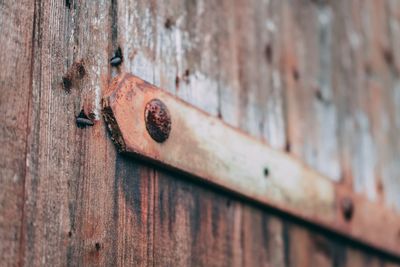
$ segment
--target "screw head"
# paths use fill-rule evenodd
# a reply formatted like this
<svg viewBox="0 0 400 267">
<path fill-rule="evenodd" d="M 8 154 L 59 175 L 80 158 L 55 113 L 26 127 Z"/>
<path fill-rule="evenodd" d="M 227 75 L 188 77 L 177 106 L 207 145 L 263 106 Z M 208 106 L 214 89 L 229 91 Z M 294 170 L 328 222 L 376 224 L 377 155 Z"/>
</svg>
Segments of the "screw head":
<svg viewBox="0 0 400 267">
<path fill-rule="evenodd" d="M 167 140 L 169 136 L 171 129 L 171 117 L 169 111 L 167 107 L 161 100 L 157 99 L 153 99 L 147 103 L 145 109 L 145 120 L 146 128 L 149 134 L 155 142 L 161 143 Z"/>
<path fill-rule="evenodd" d="M 341 204 L 342 213 L 346 221 L 350 221 L 352 219 L 354 212 L 354 205 L 352 199 L 348 197 L 342 199 Z"/>
</svg>

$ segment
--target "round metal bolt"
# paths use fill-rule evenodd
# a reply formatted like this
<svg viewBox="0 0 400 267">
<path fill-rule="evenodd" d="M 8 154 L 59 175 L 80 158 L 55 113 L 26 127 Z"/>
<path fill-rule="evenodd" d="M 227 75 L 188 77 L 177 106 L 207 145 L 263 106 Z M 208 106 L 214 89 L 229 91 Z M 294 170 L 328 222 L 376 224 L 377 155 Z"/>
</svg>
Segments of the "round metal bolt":
<svg viewBox="0 0 400 267">
<path fill-rule="evenodd" d="M 149 134 L 155 142 L 161 143 L 168 139 L 171 129 L 171 119 L 169 111 L 167 107 L 161 100 L 157 99 L 153 99 L 147 103 L 145 109 L 145 118 L 146 128 Z"/>
<path fill-rule="evenodd" d="M 352 219 L 354 211 L 354 206 L 353 202 L 351 198 L 345 197 L 347 198 L 342 199 L 341 204 L 342 213 L 346 221 L 350 221 Z"/>
</svg>

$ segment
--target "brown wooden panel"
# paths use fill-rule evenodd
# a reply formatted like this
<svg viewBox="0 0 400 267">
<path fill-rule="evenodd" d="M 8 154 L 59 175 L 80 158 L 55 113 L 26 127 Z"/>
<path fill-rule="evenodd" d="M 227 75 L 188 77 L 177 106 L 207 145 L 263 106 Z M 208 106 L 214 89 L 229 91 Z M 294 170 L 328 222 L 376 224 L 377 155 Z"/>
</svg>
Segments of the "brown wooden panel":
<svg viewBox="0 0 400 267">
<path fill-rule="evenodd" d="M 230 200 L 219 195 L 211 193 L 199 187 L 189 183 L 183 183 L 174 177 L 163 175 L 158 175 L 155 194 L 154 262 L 156 266 L 241 266 L 240 223 L 240 209 L 236 208 L 235 204 L 231 205 Z"/>
<path fill-rule="evenodd" d="M 330 137 L 332 132 L 313 132 L 319 123 L 334 118 L 330 110 L 336 110 L 341 176 L 351 188 L 354 180 L 360 193 L 376 190 L 377 199 L 398 207 L 399 112 L 400 102 L 398 81 L 399 59 L 399 4 L 397 0 L 317 1 L 186 1 L 182 0 L 164 1 L 38 1 L 19 3 L 5 0 L 0 3 L 1 47 L 0 57 L 1 109 L 4 115 L 1 122 L 2 163 L 0 173 L 0 265 L 52 266 L 131 265 L 148 265 L 187 261 L 192 250 L 200 256 L 192 256 L 195 263 L 208 263 L 213 256 L 221 266 L 226 262 L 239 265 L 300 266 L 304 262 L 317 266 L 400 266 L 367 249 L 355 247 L 333 237 L 240 201 L 213 189 L 201 187 L 171 174 L 153 174 L 153 168 L 116 155 L 102 121 L 96 121 L 95 126 L 84 129 L 76 128 L 75 117 L 84 105 L 86 112 L 96 113 L 101 92 L 117 69 L 109 67 L 108 61 L 119 44 L 125 57 L 120 69 L 131 72 L 167 89 L 208 112 L 222 117 L 227 122 L 265 140 L 276 148 L 284 149 L 288 124 L 284 116 L 288 110 L 292 111 L 290 118 L 304 119 L 293 111 L 307 113 L 304 130 L 320 141 L 316 147 L 312 138 L 299 133 L 307 142 L 287 143 L 286 148 L 311 164 L 325 170 L 324 162 L 338 148 L 326 146 L 334 142 L 323 142 L 323 137 Z M 317 54 L 326 51 L 327 47 L 332 47 L 332 100 L 325 89 L 312 100 L 311 82 L 319 72 L 328 73 Z M 301 98 L 290 101 L 296 106 L 288 107 L 286 87 L 295 76 L 290 68 L 284 68 L 287 49 L 298 57 L 299 81 L 291 87 L 291 93 Z M 201 207 L 207 222 L 200 226 L 201 244 L 192 244 L 191 226 L 184 219 L 196 216 L 190 207 Z M 63 76 L 74 71 L 70 67 L 84 59 L 86 75 L 72 86 L 69 94 L 62 89 Z M 324 11 L 332 16 L 326 25 L 330 37 L 323 44 L 313 33 Z M 173 220 L 165 217 L 160 225 L 160 207 L 169 207 L 168 214 L 181 214 L 187 216 Z M 213 231 L 212 221 L 218 234 L 227 240 L 208 240 L 205 235 Z M 164 229 L 169 223 L 178 231 L 153 235 L 156 230 Z M 164 244 L 175 246 L 177 251 L 159 246 Z M 25 195 L 23 190 L 25 169 L 27 173 Z M 364 155 L 372 151 L 375 155 L 372 160 Z M 190 249 L 179 245 L 179 240 L 190 245 Z M 221 213 L 213 216 L 213 208 Z M 26 198 L 22 223 L 22 207 L 25 202 Z M 223 221 L 234 216 L 233 221 Z M 316 249 L 322 244 L 325 249 Z"/>
<path fill-rule="evenodd" d="M 29 131 L 28 124 L 28 104 L 31 92 L 32 55 L 32 40 L 34 17 L 34 6 L 32 1 L 22 1 L 18 2 L 2 1 L 0 5 L 0 30 L 1 34 L 0 43 L 0 110 L 1 114 L 0 123 L 0 236 L 0 264 L 7 266 L 15 266 L 20 263 L 20 247 L 24 245 L 24 240 L 21 236 L 21 226 L 24 214 L 24 186 L 27 163 L 26 158 L 26 139 Z"/>
<path fill-rule="evenodd" d="M 66 265 L 77 266 L 106 265 L 114 261 L 115 248 L 110 244 L 114 237 L 114 232 L 110 231 L 113 221 L 115 151 L 108 139 L 103 125 L 100 120 L 99 97 L 109 75 L 109 40 L 110 32 L 109 17 L 110 3 L 106 1 L 95 2 L 61 1 L 36 1 L 33 56 L 33 76 L 29 115 L 30 129 L 28 139 L 26 185 L 25 193 L 26 203 L 24 211 L 23 229 L 22 264 L 28 266 L 61 266 Z M 74 119 L 82 109 L 95 120 L 95 126 L 82 129 L 78 128 Z"/>
<path fill-rule="evenodd" d="M 113 251 L 112 255 L 104 255 L 109 258 L 105 265 L 112 266 L 154 266 L 154 241 L 155 237 L 154 220 L 155 216 L 154 209 L 156 199 L 154 198 L 155 176 L 155 171 L 151 168 L 144 166 L 138 164 L 129 158 L 118 156 L 117 158 L 115 180 L 113 189 L 114 195 L 112 211 L 113 224 L 107 226 L 107 231 L 110 231 L 111 242 L 106 242 L 103 244 Z"/>
</svg>

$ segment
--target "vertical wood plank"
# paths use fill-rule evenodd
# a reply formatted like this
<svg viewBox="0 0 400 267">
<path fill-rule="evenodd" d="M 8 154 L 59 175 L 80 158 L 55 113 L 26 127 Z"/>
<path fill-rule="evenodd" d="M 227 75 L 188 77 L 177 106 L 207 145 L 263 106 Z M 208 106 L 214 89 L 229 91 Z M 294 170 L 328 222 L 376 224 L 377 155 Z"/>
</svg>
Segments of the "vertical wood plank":
<svg viewBox="0 0 400 267">
<path fill-rule="evenodd" d="M 159 173 L 158 181 L 156 185 L 155 214 L 155 226 L 154 263 L 158 266 L 242 266 L 242 256 L 240 224 L 241 217 L 237 202 L 228 198 L 222 194 L 200 187 L 185 180 L 172 176 Z"/>
<path fill-rule="evenodd" d="M 0 75 L 0 111 L 2 115 L 0 119 L 0 156 L 1 160 L 0 167 L 0 263 L 6 266 L 16 266 L 20 264 L 20 247 L 24 245 L 24 240 L 21 236 L 21 227 L 24 210 L 24 189 L 26 166 L 26 140 L 29 129 L 27 124 L 28 112 L 28 104 L 31 92 L 32 54 L 32 39 L 34 20 L 34 2 L 30 1 L 15 2 L 9 1 L 3 1 L 0 5 L 0 30 L 1 34 L 0 43 L 0 64 L 1 68 Z"/>
<path fill-rule="evenodd" d="M 113 193 L 115 161 L 115 149 L 106 134 L 105 128 L 100 118 L 100 105 L 101 89 L 107 86 L 109 69 L 109 37 L 111 29 L 108 16 L 110 8 L 108 1 L 84 3 L 79 1 L 66 1 L 60 2 L 36 1 L 36 20 L 34 34 L 33 90 L 30 101 L 28 148 L 27 147 L 26 204 L 24 211 L 23 234 L 25 241 L 23 245 L 24 258 L 22 264 L 32 266 L 57 266 L 64 265 L 81 266 L 105 265 L 111 263 L 115 248 L 111 244 L 113 237 Z M 89 116 L 95 120 L 95 126 L 79 130 L 74 119 L 82 109 Z"/>
<path fill-rule="evenodd" d="M 115 194 L 113 210 L 116 223 L 111 230 L 113 241 L 110 245 L 114 246 L 115 252 L 108 263 L 111 266 L 154 266 L 153 254 L 154 240 L 155 235 L 154 230 L 154 187 L 155 171 L 151 168 L 140 165 L 136 163 L 130 158 L 118 156 L 117 159 L 114 189 Z"/>
<path fill-rule="evenodd" d="M 330 52 L 332 43 L 332 9 L 328 6 L 311 2 L 305 3 L 296 0 L 294 5 L 285 4 L 287 11 L 284 15 L 286 26 L 283 30 L 284 42 L 283 67 L 286 96 L 288 139 L 288 147 L 293 154 L 300 157 L 308 164 L 335 181 L 339 181 L 340 175 L 338 151 L 336 108 L 333 102 L 332 73 L 332 56 Z"/>
<path fill-rule="evenodd" d="M 385 36 L 378 35 L 375 40 L 376 44 L 376 50 L 380 51 L 379 55 L 383 60 L 380 70 L 381 82 L 377 85 L 372 81 L 376 80 L 371 78 L 370 86 L 369 103 L 371 103 L 369 110 L 372 123 L 372 133 L 377 144 L 377 149 L 379 153 L 376 174 L 377 193 L 384 204 L 394 208 L 398 213 L 400 210 L 400 184 L 399 179 L 400 167 L 398 163 L 400 158 L 400 142 L 398 137 L 400 132 L 399 122 L 400 90 L 399 75 L 400 71 L 398 47 L 399 43 L 399 32 L 400 20 L 399 16 L 400 8 L 399 2 L 393 1 L 386 1 L 380 5 L 378 19 L 380 20 L 377 34 L 385 34 Z"/>
<path fill-rule="evenodd" d="M 239 266 L 241 261 L 240 234 L 240 204 L 231 204 L 230 200 L 208 192 L 199 187 L 195 186 L 158 172 L 155 188 L 155 200 L 154 261 L 156 265 L 197 266 Z M 219 93 L 229 87 L 220 77 L 220 69 L 219 54 L 221 50 L 220 35 L 225 29 L 220 15 L 224 12 L 222 4 L 211 2 L 200 1 L 193 3 L 182 1 L 171 1 L 171 3 L 157 2 L 157 13 L 162 19 L 157 25 L 157 40 L 156 67 L 157 71 L 156 82 L 167 85 L 168 89 L 187 101 L 214 115 L 220 115 Z"/>
<path fill-rule="evenodd" d="M 231 79 L 238 82 L 238 103 L 221 102 L 226 106 L 237 105 L 237 107 L 225 107 L 226 110 L 237 109 L 237 123 L 240 128 L 259 138 L 263 138 L 274 147 L 283 149 L 286 143 L 284 119 L 284 109 L 282 85 L 279 70 L 279 56 L 281 44 L 277 35 L 282 22 L 280 18 L 282 6 L 279 2 L 236 1 L 232 8 L 234 12 L 231 16 L 235 26 L 232 34 L 235 46 L 234 51 L 235 61 L 229 65 L 235 65 L 237 72 Z M 285 257 L 285 241 L 283 235 L 283 227 L 281 219 L 270 217 L 266 214 L 260 214 L 259 210 L 243 205 L 241 219 L 243 265 L 250 266 L 256 265 L 261 266 L 288 266 Z M 223 119 L 226 119 L 223 112 Z"/>
</svg>

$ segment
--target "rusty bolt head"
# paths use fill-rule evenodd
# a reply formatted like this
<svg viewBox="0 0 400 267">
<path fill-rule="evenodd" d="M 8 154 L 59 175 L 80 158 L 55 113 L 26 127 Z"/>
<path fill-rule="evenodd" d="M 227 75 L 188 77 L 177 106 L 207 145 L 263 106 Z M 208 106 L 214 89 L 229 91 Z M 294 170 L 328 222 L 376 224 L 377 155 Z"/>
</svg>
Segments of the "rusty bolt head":
<svg viewBox="0 0 400 267">
<path fill-rule="evenodd" d="M 168 139 L 171 129 L 171 119 L 169 111 L 167 107 L 161 100 L 157 99 L 153 99 L 146 104 L 145 111 L 145 118 L 146 128 L 149 134 L 155 142 L 161 143 Z"/>
<path fill-rule="evenodd" d="M 354 211 L 354 206 L 353 202 L 351 198 L 350 198 L 347 197 L 342 199 L 341 204 L 342 213 L 346 221 L 350 221 L 352 219 Z"/>
</svg>

